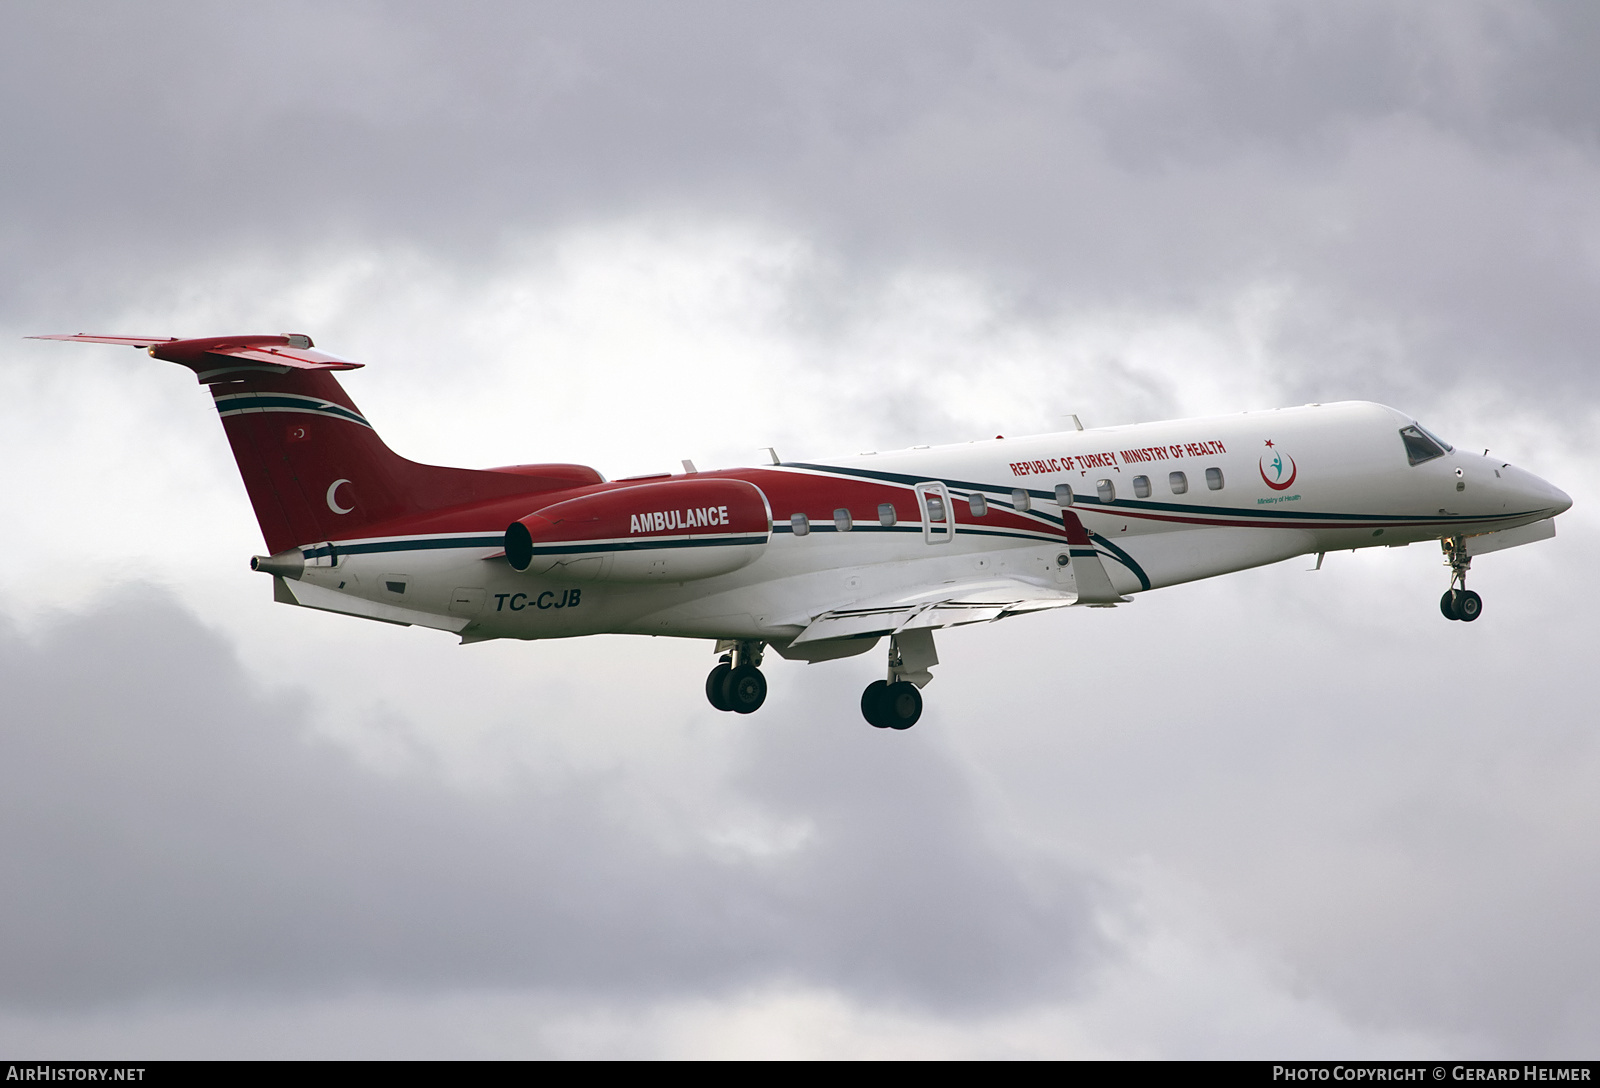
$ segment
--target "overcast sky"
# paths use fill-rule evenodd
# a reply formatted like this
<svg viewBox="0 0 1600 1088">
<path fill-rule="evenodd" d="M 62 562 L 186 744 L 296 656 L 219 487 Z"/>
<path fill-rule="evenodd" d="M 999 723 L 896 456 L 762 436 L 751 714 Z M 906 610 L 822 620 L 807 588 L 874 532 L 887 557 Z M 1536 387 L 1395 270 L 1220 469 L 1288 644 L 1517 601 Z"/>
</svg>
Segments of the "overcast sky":
<svg viewBox="0 0 1600 1088">
<path fill-rule="evenodd" d="M 38 1056 L 1593 1056 L 1600 1040 L 1600 746 L 1591 696 L 1600 320 L 1600 13 L 1584 5 L 1451 3 L 926 4 L 8 4 L 0 9 L 0 444 L 8 467 L 0 523 L 0 1048 Z M 1436 610 L 1448 574 L 1431 546 L 1302 561 L 1149 595 L 1117 610 L 1042 615 L 946 633 L 922 723 L 904 735 L 869 729 L 856 706 L 882 655 L 812 666 L 772 660 L 768 706 L 744 719 L 704 704 L 708 643 L 618 638 L 459 647 L 447 636 L 280 607 L 247 563 L 260 538 L 210 401 L 188 372 L 123 349 L 22 341 L 36 332 L 172 335 L 298 330 L 366 367 L 344 385 L 399 453 L 443 464 L 583 460 L 609 475 L 745 463 L 764 445 L 789 458 L 1046 430 L 1354 398 L 1391 402 L 1464 448 L 1488 447 L 1573 495 L 1556 540 L 1479 559 L 1482 621 L 1449 625 Z"/>
</svg>

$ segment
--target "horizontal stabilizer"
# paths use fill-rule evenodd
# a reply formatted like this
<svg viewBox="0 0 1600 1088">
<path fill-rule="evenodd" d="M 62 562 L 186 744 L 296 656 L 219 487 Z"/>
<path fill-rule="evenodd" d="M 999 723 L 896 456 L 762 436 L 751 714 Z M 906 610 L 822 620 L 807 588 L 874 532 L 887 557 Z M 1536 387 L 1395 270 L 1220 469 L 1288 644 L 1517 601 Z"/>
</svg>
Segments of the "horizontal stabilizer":
<svg viewBox="0 0 1600 1088">
<path fill-rule="evenodd" d="M 105 336 L 86 334 L 50 334 L 25 337 L 32 339 L 85 342 L 125 346 L 146 349 L 154 345 L 175 342 L 176 338 L 164 337 Z"/>
<path fill-rule="evenodd" d="M 304 582 L 291 583 L 280 576 L 274 576 L 274 598 L 277 602 L 406 626 L 416 625 L 458 633 L 472 621 L 468 616 L 440 615 L 404 608 L 380 602 L 366 600 Z"/>
<path fill-rule="evenodd" d="M 282 368 L 281 372 L 292 370 L 351 370 L 364 366 L 315 349 L 310 337 L 302 334 L 259 334 L 189 339 L 162 337 L 109 336 L 89 334 L 54 334 L 29 337 L 35 339 L 70 341 L 131 346 L 147 350 L 152 357 L 177 363 L 196 371 L 202 381 L 243 369 Z M 258 365 L 242 367 L 228 362 L 235 359 Z"/>
</svg>

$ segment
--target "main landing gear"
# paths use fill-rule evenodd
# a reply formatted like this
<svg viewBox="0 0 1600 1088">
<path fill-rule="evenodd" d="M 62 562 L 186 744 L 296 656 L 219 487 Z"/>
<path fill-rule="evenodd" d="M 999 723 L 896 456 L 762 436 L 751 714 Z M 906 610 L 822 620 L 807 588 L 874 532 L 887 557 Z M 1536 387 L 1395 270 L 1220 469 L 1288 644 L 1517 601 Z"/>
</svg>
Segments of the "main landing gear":
<svg viewBox="0 0 1600 1088">
<path fill-rule="evenodd" d="M 1466 574 L 1470 567 L 1470 557 L 1466 550 L 1464 539 L 1460 537 L 1450 537 L 1441 541 L 1447 564 L 1452 570 L 1451 585 L 1440 600 L 1441 613 L 1449 620 L 1474 621 L 1481 615 L 1482 607 L 1481 597 L 1475 592 L 1466 589 Z"/>
<path fill-rule="evenodd" d="M 758 641 L 741 642 L 734 644 L 707 676 L 706 693 L 708 700 L 716 710 L 748 714 L 760 708 L 767 694 L 767 683 L 759 668 L 765 643 Z"/>
<path fill-rule="evenodd" d="M 876 728 L 909 729 L 919 720 L 923 705 L 919 688 L 932 681 L 930 668 L 938 662 L 934 647 L 931 629 L 922 628 L 891 636 L 890 642 L 887 679 L 875 681 L 866 688 L 861 699 L 862 714 L 868 723 Z"/>
<path fill-rule="evenodd" d="M 876 680 L 864 690 L 861 700 L 862 713 L 867 722 L 877 728 L 908 729 L 919 720 L 922 709 L 922 699 L 915 685 L 906 681 L 898 681 L 892 684 L 885 680 Z"/>
</svg>

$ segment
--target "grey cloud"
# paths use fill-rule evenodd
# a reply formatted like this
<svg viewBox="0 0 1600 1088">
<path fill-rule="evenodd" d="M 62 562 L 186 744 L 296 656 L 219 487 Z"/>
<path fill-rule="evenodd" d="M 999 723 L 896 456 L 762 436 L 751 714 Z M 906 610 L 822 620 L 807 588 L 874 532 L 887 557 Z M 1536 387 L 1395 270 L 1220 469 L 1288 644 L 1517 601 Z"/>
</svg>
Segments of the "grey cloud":
<svg viewBox="0 0 1600 1088">
<path fill-rule="evenodd" d="M 1511 363 L 1588 389 L 1595 272 L 1586 252 L 1593 229 L 1593 18 L 1569 6 L 1152 5 L 1127 8 L 884 4 L 772 9 L 731 4 L 639 5 L 279 5 L 9 6 L 6 38 L 29 44 L 0 77 L 0 126 L 9 148 L 0 183 L 16 215 L 6 229 L 14 309 L 79 314 L 134 272 L 176 274 L 201 255 L 270 262 L 315 246 L 408 243 L 471 277 L 512 237 L 576 222 L 645 213 L 773 218 L 836 250 L 857 277 L 910 262 L 954 265 L 1006 285 L 1031 310 L 1114 304 L 1202 309 L 1257 281 L 1287 283 L 1309 294 L 1310 349 L 1357 322 L 1401 329 L 1413 368 L 1434 380 L 1501 379 Z"/>
<path fill-rule="evenodd" d="M 259 691 L 217 637 L 161 596 L 148 592 L 54 622 L 36 642 L 8 630 L 0 640 L 0 680 L 8 694 L 0 745 L 0 1001 L 15 1010 L 79 1007 L 149 995 L 336 992 L 350 987 L 429 988 L 512 986 L 626 999 L 701 994 L 780 980 L 834 987 L 868 998 L 950 1009 L 997 1007 L 1070 986 L 1093 955 L 1089 887 L 1080 875 L 985 832 L 960 768 L 928 743 L 890 744 L 855 721 L 808 721 L 800 699 L 753 730 L 725 799 L 811 828 L 808 839 L 771 857 L 726 857 L 684 827 L 670 849 L 629 821 L 640 806 L 604 776 L 553 771 L 503 792 L 470 795 L 422 775 L 386 776 L 358 768 L 343 750 L 306 738 L 304 697 Z"/>
<path fill-rule="evenodd" d="M 1026 822 L 1090 843 L 1104 864 L 1127 858 L 1155 859 L 1204 889 L 1227 929 L 1281 957 L 1294 991 L 1333 1002 L 1351 1022 L 1468 1041 L 1474 1054 L 1560 1054 L 1593 1048 L 1600 946 L 1589 923 L 1600 888 L 1593 779 L 1600 757 L 1585 676 L 1593 643 L 1585 619 L 1560 604 L 1559 593 L 1583 598 L 1591 581 L 1577 570 L 1587 528 L 1564 525 L 1567 541 L 1481 559 L 1472 576 L 1496 612 L 1470 633 L 1441 627 L 1430 612 L 1439 579 L 1432 557 L 1413 548 L 1384 559 L 1333 554 L 1314 576 L 1299 562 L 1152 595 L 1097 622 L 1061 626 L 1062 641 L 1014 638 L 946 639 L 947 658 L 977 676 L 1049 674 L 1067 660 L 1070 706 L 971 736 L 973 759 L 984 766 L 1006 751 L 1008 797 Z M 977 684 L 943 692 L 945 712 L 963 720 L 988 694 Z"/>
</svg>

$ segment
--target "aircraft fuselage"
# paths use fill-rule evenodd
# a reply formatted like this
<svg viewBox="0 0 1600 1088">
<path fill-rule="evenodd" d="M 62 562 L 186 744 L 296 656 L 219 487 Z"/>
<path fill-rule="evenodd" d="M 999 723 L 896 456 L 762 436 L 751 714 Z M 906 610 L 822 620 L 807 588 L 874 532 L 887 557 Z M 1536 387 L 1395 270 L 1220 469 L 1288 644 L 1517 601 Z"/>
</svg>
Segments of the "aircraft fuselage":
<svg viewBox="0 0 1600 1088">
<path fill-rule="evenodd" d="M 771 540 L 751 565 L 721 576 L 675 583 L 669 568 L 656 584 L 519 573 L 505 562 L 503 535 L 517 502 L 457 513 L 448 532 L 375 534 L 335 543 L 336 566 L 308 566 L 302 582 L 379 604 L 432 615 L 467 639 L 568 637 L 605 632 L 778 641 L 798 635 L 817 612 L 896 592 L 974 579 L 1015 578 L 1051 590 L 1073 587 L 1070 565 L 1063 565 L 1059 485 L 1073 488 L 1069 507 L 1089 530 L 1116 591 L 1129 595 L 1311 554 L 1487 533 L 1544 520 L 1569 504 L 1564 495 L 1528 472 L 1460 447 L 1420 464 L 1410 465 L 1398 431 L 1412 420 L 1376 403 L 1340 403 L 930 447 L 669 477 L 744 480 L 759 486 L 771 506 Z M 926 507 L 912 491 L 918 482 L 941 482 L 950 495 L 955 531 L 928 539 Z M 662 476 L 598 484 L 595 491 L 653 482 Z M 898 509 L 893 525 L 883 525 L 878 508 L 886 502 Z M 985 514 L 972 514 L 972 495 L 982 496 Z M 805 517 L 805 535 L 795 533 L 794 515 Z"/>
</svg>

